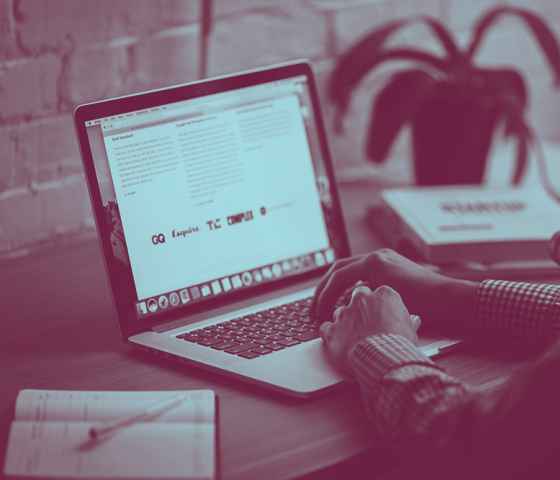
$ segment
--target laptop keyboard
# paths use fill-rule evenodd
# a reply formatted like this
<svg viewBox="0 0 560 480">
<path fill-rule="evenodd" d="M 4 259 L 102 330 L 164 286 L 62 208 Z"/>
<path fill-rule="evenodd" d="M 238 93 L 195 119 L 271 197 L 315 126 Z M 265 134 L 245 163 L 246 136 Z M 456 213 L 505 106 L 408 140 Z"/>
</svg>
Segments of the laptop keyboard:
<svg viewBox="0 0 560 480">
<path fill-rule="evenodd" d="M 319 337 L 318 326 L 309 315 L 312 297 L 308 297 L 294 302 L 285 304 L 200 329 L 194 330 L 178 336 L 177 338 L 248 359 L 252 359 L 312 340 Z"/>
</svg>

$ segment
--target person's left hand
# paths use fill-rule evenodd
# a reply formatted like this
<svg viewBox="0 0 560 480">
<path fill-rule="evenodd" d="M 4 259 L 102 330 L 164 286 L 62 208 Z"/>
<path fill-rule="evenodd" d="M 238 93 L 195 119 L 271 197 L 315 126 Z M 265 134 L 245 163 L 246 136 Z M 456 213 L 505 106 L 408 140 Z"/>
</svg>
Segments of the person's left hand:
<svg viewBox="0 0 560 480">
<path fill-rule="evenodd" d="M 324 322 L 320 328 L 320 333 L 327 351 L 334 363 L 344 370 L 348 370 L 348 361 L 350 352 L 361 340 L 371 335 L 388 334 L 402 335 L 413 343 L 417 343 L 417 331 L 420 325 L 420 321 L 418 317 L 413 321 L 399 294 L 389 286 L 381 286 L 372 292 L 367 286 L 358 286 L 353 290 L 351 300 L 347 306 L 338 307 L 334 313 L 332 322 Z"/>
</svg>

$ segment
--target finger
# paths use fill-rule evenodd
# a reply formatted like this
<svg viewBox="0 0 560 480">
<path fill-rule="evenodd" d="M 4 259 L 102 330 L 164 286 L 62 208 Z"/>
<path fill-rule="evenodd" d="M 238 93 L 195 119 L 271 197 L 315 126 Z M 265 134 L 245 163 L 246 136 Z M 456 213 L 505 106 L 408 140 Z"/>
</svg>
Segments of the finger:
<svg viewBox="0 0 560 480">
<path fill-rule="evenodd" d="M 340 319 L 342 314 L 345 307 L 341 306 L 335 309 L 333 313 L 333 323 L 336 323 Z"/>
<path fill-rule="evenodd" d="M 372 292 L 368 285 L 364 283 L 358 282 L 357 286 L 353 288 L 351 297 L 350 302 L 355 301 L 355 297 L 356 298 L 363 294 L 367 294 L 372 293 Z"/>
<path fill-rule="evenodd" d="M 367 303 L 367 297 L 372 294 L 371 289 L 366 285 L 359 285 L 353 289 L 352 294 L 349 305 L 349 308 L 356 308 L 359 313 L 360 327 L 364 327 L 367 323 L 369 316 L 369 310 Z"/>
<path fill-rule="evenodd" d="M 333 308 L 340 296 L 344 293 L 346 289 L 365 277 L 365 273 L 364 262 L 360 261 L 356 261 L 345 266 L 333 272 L 327 281 L 324 287 L 318 296 L 314 318 L 321 322 L 330 318 L 332 313 Z"/>
<path fill-rule="evenodd" d="M 328 338 L 330 338 L 332 326 L 332 322 L 325 322 L 320 325 L 319 330 L 320 335 L 322 339 L 326 342 Z"/>
<path fill-rule="evenodd" d="M 330 267 L 326 274 L 322 277 L 315 290 L 310 310 L 311 317 L 315 317 L 317 302 L 318 298 L 328 281 L 331 275 L 337 270 L 344 267 L 349 264 L 359 260 L 355 257 L 350 257 L 338 261 Z"/>
<path fill-rule="evenodd" d="M 421 317 L 417 315 L 411 314 L 410 317 L 411 322 L 413 327 L 416 333 L 418 331 L 421 325 Z"/>
</svg>

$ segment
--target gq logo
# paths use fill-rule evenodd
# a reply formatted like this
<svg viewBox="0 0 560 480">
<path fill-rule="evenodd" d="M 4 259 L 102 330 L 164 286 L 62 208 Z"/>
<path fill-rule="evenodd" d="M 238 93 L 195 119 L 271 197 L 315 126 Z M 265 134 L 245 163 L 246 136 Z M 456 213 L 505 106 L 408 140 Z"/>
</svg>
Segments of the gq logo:
<svg viewBox="0 0 560 480">
<path fill-rule="evenodd" d="M 152 236 L 151 240 L 154 246 L 155 245 L 162 244 L 166 242 L 165 236 L 163 233 L 159 233 Z"/>
</svg>

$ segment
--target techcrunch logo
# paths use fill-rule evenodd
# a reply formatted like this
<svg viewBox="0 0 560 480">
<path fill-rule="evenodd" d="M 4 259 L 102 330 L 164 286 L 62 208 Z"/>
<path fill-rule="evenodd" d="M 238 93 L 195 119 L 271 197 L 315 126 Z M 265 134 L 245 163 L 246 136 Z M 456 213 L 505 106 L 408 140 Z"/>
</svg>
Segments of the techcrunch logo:
<svg viewBox="0 0 560 480">
<path fill-rule="evenodd" d="M 252 210 L 247 211 L 238 213 L 227 216 L 224 223 L 223 218 L 217 218 L 209 220 L 206 223 L 210 231 L 218 230 L 222 228 L 227 223 L 228 226 L 233 226 L 244 222 L 248 222 L 254 220 L 255 216 Z M 260 211 L 261 216 L 265 216 L 267 212 L 265 207 L 261 207 L 259 211 Z"/>
</svg>

